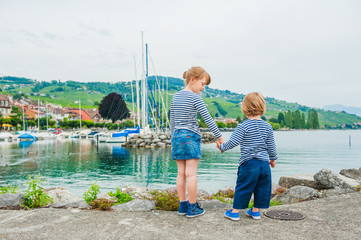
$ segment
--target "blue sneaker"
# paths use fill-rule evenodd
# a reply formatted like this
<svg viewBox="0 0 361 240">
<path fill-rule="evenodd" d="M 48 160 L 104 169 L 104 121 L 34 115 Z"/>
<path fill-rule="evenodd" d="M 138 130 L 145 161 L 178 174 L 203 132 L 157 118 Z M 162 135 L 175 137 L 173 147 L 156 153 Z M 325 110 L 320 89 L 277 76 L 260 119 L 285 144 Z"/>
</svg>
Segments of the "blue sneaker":
<svg viewBox="0 0 361 240">
<path fill-rule="evenodd" d="M 201 208 L 199 204 L 197 203 L 199 202 L 197 202 L 193 204 L 190 204 L 188 201 L 188 206 L 187 217 L 192 218 L 192 217 L 196 217 L 204 214 L 205 212 L 205 210 Z"/>
<path fill-rule="evenodd" d="M 250 208 L 246 213 L 246 214 L 256 220 L 260 220 L 261 218 L 260 212 L 252 212 L 252 208 Z"/>
<path fill-rule="evenodd" d="M 181 215 L 186 215 L 188 210 L 188 201 L 180 201 L 180 205 L 178 214 Z"/>
<path fill-rule="evenodd" d="M 232 209 L 227 211 L 226 211 L 224 215 L 225 217 L 229 219 L 234 221 L 238 221 L 240 220 L 239 215 L 239 213 L 232 213 Z"/>
</svg>

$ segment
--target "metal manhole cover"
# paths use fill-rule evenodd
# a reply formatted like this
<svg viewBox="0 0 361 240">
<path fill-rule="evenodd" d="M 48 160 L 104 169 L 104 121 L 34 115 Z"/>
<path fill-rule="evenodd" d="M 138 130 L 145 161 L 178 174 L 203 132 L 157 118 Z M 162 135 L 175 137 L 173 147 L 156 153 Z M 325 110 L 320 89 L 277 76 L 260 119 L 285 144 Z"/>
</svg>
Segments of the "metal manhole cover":
<svg viewBox="0 0 361 240">
<path fill-rule="evenodd" d="M 268 211 L 264 213 L 264 215 L 271 218 L 283 220 L 290 221 L 295 221 L 304 219 L 306 217 L 304 214 L 296 212 L 283 210 L 271 210 L 273 211 Z"/>
</svg>

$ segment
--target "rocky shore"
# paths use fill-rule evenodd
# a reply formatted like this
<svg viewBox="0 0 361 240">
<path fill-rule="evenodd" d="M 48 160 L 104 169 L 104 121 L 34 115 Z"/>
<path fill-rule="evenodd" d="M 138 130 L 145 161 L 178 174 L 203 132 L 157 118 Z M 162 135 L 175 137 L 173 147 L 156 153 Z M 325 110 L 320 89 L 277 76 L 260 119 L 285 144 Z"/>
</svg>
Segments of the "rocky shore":
<svg viewBox="0 0 361 240">
<path fill-rule="evenodd" d="M 146 148 L 167 147 L 171 147 L 171 136 L 169 132 L 165 133 L 159 132 L 160 133 L 138 134 L 134 135 L 130 137 L 127 141 L 120 146 L 125 147 L 133 147 L 137 148 L 142 147 Z M 201 141 L 205 144 L 214 142 L 216 139 L 213 133 L 207 132 L 202 132 L 201 135 Z"/>
<path fill-rule="evenodd" d="M 357 192 L 361 190 L 361 168 L 359 169 L 344 169 L 338 174 L 326 169 L 322 169 L 317 173 L 313 175 L 298 175 L 281 177 L 278 185 L 274 187 L 272 195 L 273 202 L 277 202 L 283 205 L 295 203 L 320 198 L 337 195 Z M 127 193 L 132 196 L 135 200 L 119 205 L 112 206 L 112 210 L 127 211 L 150 211 L 155 209 L 155 202 L 152 193 L 155 189 L 136 187 L 124 186 L 119 190 L 123 193 Z M 53 203 L 47 206 L 47 208 L 69 208 L 90 209 L 91 207 L 80 197 L 63 188 L 60 187 L 56 188 L 45 189 L 45 192 L 53 199 Z M 6 193 L 0 195 L 0 209 L 22 209 L 21 204 L 24 199 L 24 193 Z M 200 190 L 198 193 L 198 199 L 206 209 L 230 208 L 231 204 L 226 203 L 213 199 L 209 200 L 211 195 L 208 192 Z M 99 199 L 107 199 L 111 201 L 116 201 L 106 193 L 98 196 Z M 170 188 L 162 191 L 175 192 L 176 188 Z"/>
</svg>

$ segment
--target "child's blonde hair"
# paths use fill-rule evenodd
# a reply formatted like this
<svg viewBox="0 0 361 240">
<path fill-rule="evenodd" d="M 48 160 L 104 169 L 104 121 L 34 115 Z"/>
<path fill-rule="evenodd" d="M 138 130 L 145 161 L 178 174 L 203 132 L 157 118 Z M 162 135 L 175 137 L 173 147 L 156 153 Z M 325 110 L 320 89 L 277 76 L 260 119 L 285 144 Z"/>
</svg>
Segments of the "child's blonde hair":
<svg viewBox="0 0 361 240">
<path fill-rule="evenodd" d="M 260 115 L 261 116 L 265 113 L 266 109 L 266 104 L 264 98 L 261 93 L 257 92 L 254 92 L 250 93 L 245 96 L 241 105 L 241 109 L 243 113 L 247 116 L 252 117 Z"/>
<path fill-rule="evenodd" d="M 195 66 L 191 68 L 183 73 L 183 79 L 185 79 L 185 85 L 189 85 L 188 84 L 190 81 L 191 77 L 193 77 L 197 80 L 199 80 L 204 77 L 206 77 L 207 85 L 209 85 L 211 81 L 211 78 L 209 74 L 202 68 L 198 66 Z"/>
</svg>

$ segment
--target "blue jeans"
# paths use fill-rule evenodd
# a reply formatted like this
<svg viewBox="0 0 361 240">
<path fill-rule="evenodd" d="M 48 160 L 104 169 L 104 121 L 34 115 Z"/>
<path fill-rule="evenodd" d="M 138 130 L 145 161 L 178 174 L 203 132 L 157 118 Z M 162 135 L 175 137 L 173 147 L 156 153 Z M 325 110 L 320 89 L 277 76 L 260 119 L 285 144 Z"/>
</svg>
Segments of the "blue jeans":
<svg viewBox="0 0 361 240">
<path fill-rule="evenodd" d="M 253 192 L 254 196 L 254 207 L 259 208 L 269 208 L 271 196 L 271 189 L 272 187 L 270 166 L 268 161 L 264 161 L 253 158 L 253 159 L 246 161 L 239 166 L 237 176 L 238 174 L 237 181 L 235 191 L 234 199 L 233 208 L 238 209 L 243 209 L 248 208 L 249 202 Z"/>
<path fill-rule="evenodd" d="M 198 159 L 202 158 L 201 157 L 201 136 L 189 130 L 183 129 L 179 129 L 174 131 L 171 142 L 172 144 L 172 159 L 175 160 Z"/>
</svg>

